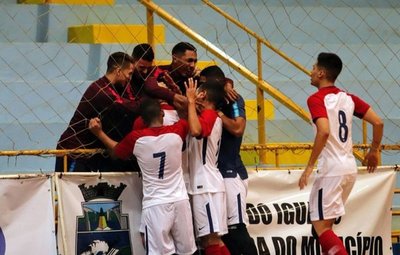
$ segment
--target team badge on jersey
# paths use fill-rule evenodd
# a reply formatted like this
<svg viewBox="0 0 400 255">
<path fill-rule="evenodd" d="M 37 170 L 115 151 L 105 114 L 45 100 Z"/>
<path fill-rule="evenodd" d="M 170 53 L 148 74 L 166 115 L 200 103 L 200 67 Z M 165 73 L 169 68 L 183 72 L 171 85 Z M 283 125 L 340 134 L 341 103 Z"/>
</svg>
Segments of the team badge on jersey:
<svg viewBox="0 0 400 255">
<path fill-rule="evenodd" d="M 83 184 L 79 185 L 81 191 L 84 198 L 85 202 L 82 202 L 82 215 L 77 217 L 76 248 L 76 254 L 83 255 L 101 254 L 114 255 L 128 255 L 132 254 L 132 250 L 130 237 L 129 218 L 127 214 L 122 214 L 122 201 L 118 200 L 126 185 L 122 183 L 116 187 L 105 182 L 101 182 L 94 186 L 87 187 Z"/>
</svg>

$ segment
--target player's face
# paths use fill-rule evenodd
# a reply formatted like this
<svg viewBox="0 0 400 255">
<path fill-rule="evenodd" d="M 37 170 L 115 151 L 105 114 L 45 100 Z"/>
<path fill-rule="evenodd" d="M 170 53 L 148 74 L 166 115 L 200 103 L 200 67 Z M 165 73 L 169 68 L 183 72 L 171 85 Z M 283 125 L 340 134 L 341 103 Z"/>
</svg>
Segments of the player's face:
<svg viewBox="0 0 400 255">
<path fill-rule="evenodd" d="M 319 85 L 320 75 L 321 71 L 318 67 L 316 62 L 313 66 L 313 68 L 311 72 L 311 82 L 310 80 L 311 85 L 315 86 L 316 87 L 320 86 Z"/>
<path fill-rule="evenodd" d="M 205 100 L 206 96 L 206 91 L 200 88 L 197 88 L 196 91 L 196 102 L 203 102 Z"/>
<path fill-rule="evenodd" d="M 186 50 L 184 54 L 181 56 L 174 56 L 174 62 L 176 66 L 176 71 L 180 73 L 183 77 L 192 77 L 194 74 L 197 61 L 197 53 L 194 51 Z"/>
<path fill-rule="evenodd" d="M 134 69 L 134 65 L 131 63 L 128 67 L 124 68 L 118 68 L 117 71 L 117 75 L 118 83 L 124 85 L 128 84 L 132 76 L 133 71 Z"/>
<path fill-rule="evenodd" d="M 153 68 L 152 61 L 142 60 L 144 59 L 140 59 L 135 62 L 134 75 L 137 78 L 142 78 L 140 79 L 146 80 L 147 78 L 151 73 Z"/>
</svg>

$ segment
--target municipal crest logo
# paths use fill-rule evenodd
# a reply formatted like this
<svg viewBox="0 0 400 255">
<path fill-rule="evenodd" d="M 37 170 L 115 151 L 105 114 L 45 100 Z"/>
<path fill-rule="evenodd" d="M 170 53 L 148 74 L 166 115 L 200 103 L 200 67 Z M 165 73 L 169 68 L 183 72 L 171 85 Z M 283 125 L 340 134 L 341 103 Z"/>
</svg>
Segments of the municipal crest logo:
<svg viewBox="0 0 400 255">
<path fill-rule="evenodd" d="M 122 183 L 117 187 L 109 184 L 105 182 L 101 182 L 94 186 L 87 187 L 83 184 L 79 185 L 81 191 L 84 198 L 85 202 L 82 202 L 82 207 L 83 215 L 77 216 L 76 251 L 76 255 L 131 255 L 132 251 L 129 224 L 129 218 L 127 214 L 122 214 L 122 201 L 118 200 L 126 185 Z"/>
</svg>

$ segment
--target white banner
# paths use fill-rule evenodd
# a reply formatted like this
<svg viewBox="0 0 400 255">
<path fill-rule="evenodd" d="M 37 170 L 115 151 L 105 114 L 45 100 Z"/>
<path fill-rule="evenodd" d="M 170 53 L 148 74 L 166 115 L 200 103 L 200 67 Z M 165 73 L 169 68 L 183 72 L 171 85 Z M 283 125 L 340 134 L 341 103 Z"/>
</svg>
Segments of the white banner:
<svg viewBox="0 0 400 255">
<path fill-rule="evenodd" d="M 1 176 L 0 181 L 0 255 L 34 254 L 49 255 L 56 255 L 56 246 L 54 220 L 53 200 L 52 196 L 51 179 L 45 176 L 34 177 L 30 178 L 12 179 L 7 178 L 7 176 Z"/>
<path fill-rule="evenodd" d="M 312 255 L 320 254 L 320 247 L 312 232 L 311 224 L 308 218 L 308 203 L 309 195 L 314 179 L 313 175 L 306 189 L 299 191 L 298 181 L 302 171 L 272 171 L 250 172 L 249 185 L 249 192 L 247 200 L 247 205 L 250 224 L 248 230 L 255 241 L 260 254 L 291 255 Z M 391 247 L 391 209 L 396 173 L 392 170 L 380 170 L 372 174 L 360 171 L 356 183 L 346 204 L 346 215 L 337 220 L 334 226 L 334 231 L 342 238 L 345 245 L 350 254 L 381 255 L 392 254 Z"/>
<path fill-rule="evenodd" d="M 59 254 L 70 255 L 74 254 L 81 255 L 99 254 L 116 255 L 129 255 L 133 254 L 137 255 L 144 254 L 144 250 L 142 244 L 139 232 L 142 196 L 141 181 L 136 173 L 106 173 L 100 174 L 69 173 L 56 176 L 57 189 L 59 204 L 59 233 L 58 237 L 59 249 Z"/>
</svg>

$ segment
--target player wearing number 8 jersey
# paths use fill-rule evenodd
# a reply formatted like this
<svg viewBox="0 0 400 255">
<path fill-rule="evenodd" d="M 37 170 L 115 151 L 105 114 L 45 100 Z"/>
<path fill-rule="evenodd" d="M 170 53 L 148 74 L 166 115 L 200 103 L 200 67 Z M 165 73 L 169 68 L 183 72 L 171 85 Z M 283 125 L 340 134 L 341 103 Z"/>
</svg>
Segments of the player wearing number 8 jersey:
<svg viewBox="0 0 400 255">
<path fill-rule="evenodd" d="M 183 119 L 170 126 L 163 126 L 163 112 L 157 100 L 149 99 L 141 105 L 141 117 L 148 128 L 132 131 L 119 143 L 109 139 L 101 129 L 101 124 L 98 119 L 91 119 L 89 129 L 112 151 L 112 155 L 122 159 L 128 159 L 132 154 L 136 156 L 143 175 L 142 229 L 144 233 L 146 254 L 193 254 L 196 249 L 194 240 L 192 215 L 181 166 L 181 154 L 182 146 L 188 132 L 188 123 Z"/>
<path fill-rule="evenodd" d="M 313 170 L 315 162 L 318 158 L 318 173 L 312 188 L 309 201 L 311 222 L 317 234 L 324 254 L 335 255 L 346 255 L 347 252 L 342 242 L 331 229 L 336 218 L 345 214 L 344 205 L 350 193 L 356 179 L 357 167 L 352 151 L 352 115 L 367 120 L 373 127 L 373 135 L 371 148 L 365 158 L 368 171 L 373 172 L 376 168 L 378 160 L 378 153 L 383 133 L 383 122 L 367 103 L 356 96 L 345 92 L 336 87 L 334 83 L 342 68 L 342 62 L 338 56 L 332 53 L 320 53 L 311 73 L 311 85 L 317 87 L 318 91 L 309 97 L 307 102 L 316 132 L 313 148 L 306 168 L 299 180 L 300 189 L 307 185 L 308 179 Z"/>
<path fill-rule="evenodd" d="M 319 118 L 327 118 L 331 135 L 329 136 L 324 148 L 320 155 L 318 163 L 318 176 L 336 176 L 348 174 L 353 174 L 357 172 L 357 166 L 352 151 L 352 115 L 363 117 L 370 106 L 356 96 L 347 93 L 334 86 L 320 88 L 318 92 L 309 97 L 308 102 L 313 121 Z"/>
</svg>

